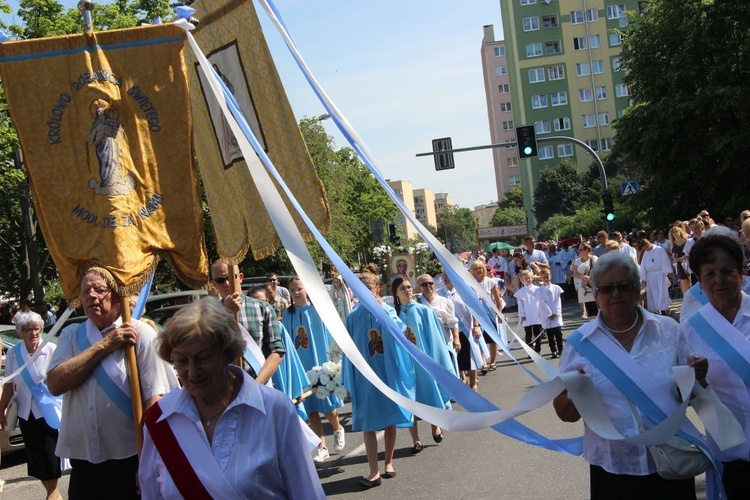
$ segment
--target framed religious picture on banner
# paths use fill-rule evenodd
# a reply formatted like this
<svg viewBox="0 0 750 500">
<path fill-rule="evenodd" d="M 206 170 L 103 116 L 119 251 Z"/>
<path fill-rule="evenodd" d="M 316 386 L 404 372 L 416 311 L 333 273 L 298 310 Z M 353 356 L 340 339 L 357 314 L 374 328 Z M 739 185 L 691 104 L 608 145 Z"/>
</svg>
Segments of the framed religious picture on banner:
<svg viewBox="0 0 750 500">
<path fill-rule="evenodd" d="M 391 283 L 398 277 L 403 277 L 409 280 L 413 288 L 416 286 L 416 277 L 414 256 L 409 254 L 394 254 L 391 258 L 389 268 L 389 283 Z"/>
</svg>

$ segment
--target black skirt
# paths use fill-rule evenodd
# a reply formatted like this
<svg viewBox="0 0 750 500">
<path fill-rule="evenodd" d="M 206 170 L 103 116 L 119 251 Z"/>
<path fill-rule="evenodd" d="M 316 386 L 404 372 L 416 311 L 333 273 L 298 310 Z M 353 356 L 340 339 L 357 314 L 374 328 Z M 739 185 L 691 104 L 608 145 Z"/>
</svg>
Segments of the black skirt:
<svg viewBox="0 0 750 500">
<path fill-rule="evenodd" d="M 61 478 L 61 460 L 54 454 L 58 437 L 58 430 L 51 428 L 43 418 L 35 418 L 31 412 L 28 421 L 19 417 L 19 424 L 24 441 L 27 459 L 28 475 L 43 481 Z"/>
</svg>

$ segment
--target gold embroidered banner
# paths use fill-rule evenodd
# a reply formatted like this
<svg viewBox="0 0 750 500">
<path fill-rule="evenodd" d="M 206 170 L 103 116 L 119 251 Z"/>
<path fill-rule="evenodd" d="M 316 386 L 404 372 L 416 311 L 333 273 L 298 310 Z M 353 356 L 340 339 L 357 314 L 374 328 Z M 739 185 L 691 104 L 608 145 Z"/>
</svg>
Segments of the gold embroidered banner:
<svg viewBox="0 0 750 500">
<path fill-rule="evenodd" d="M 255 135 L 308 216 L 321 231 L 328 227 L 330 216 L 327 199 L 300 132 L 264 38 L 257 15 L 251 0 L 200 0 L 190 5 L 198 11 L 194 14 L 200 22 L 195 32 L 196 40 L 226 85 L 234 95 Z M 211 212 L 219 255 L 230 263 L 238 264 L 250 248 L 256 260 L 272 254 L 281 242 L 263 205 L 235 139 L 214 98 L 203 89 L 207 85 L 194 57 L 189 51 L 188 56 L 197 158 Z M 287 202 L 304 237 L 310 241 L 314 238 L 291 206 Z"/>
<path fill-rule="evenodd" d="M 64 292 L 70 301 L 77 299 L 83 271 L 96 264 L 111 271 L 122 294 L 137 293 L 161 257 L 167 259 L 181 280 L 194 288 L 206 285 L 208 268 L 202 222 L 202 207 L 192 152 L 191 117 L 182 30 L 169 24 L 0 44 L 0 73 L 14 124 L 18 132 L 43 234 L 57 267 Z"/>
</svg>

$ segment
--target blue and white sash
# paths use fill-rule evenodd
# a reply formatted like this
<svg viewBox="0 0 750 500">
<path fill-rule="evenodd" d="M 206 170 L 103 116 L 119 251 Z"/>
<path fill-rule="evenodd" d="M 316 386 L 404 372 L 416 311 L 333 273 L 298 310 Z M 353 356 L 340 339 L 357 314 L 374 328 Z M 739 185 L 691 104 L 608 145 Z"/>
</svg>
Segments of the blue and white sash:
<svg viewBox="0 0 750 500">
<path fill-rule="evenodd" d="M 132 408 L 129 385 L 126 373 L 119 367 L 111 355 L 107 355 L 100 363 L 96 365 L 92 372 L 97 383 L 103 391 L 117 407 L 131 419 L 133 418 Z M 84 351 L 103 338 L 100 331 L 90 321 L 86 321 L 78 327 L 76 337 L 78 346 L 81 351 Z"/>
<path fill-rule="evenodd" d="M 41 415 L 49 426 L 54 429 L 59 429 L 62 409 L 62 397 L 55 397 L 49 391 L 45 382 L 46 376 L 41 374 L 33 363 L 28 363 L 30 357 L 24 343 L 22 341 L 14 347 L 16 359 L 20 360 L 20 364 L 28 364 L 21 373 L 21 378 L 29 390 L 34 401 L 37 405 L 42 414 Z"/>
<path fill-rule="evenodd" d="M 746 386 L 750 387 L 750 341 L 719 313 L 715 308 L 704 306 L 695 313 L 691 315 L 687 322 L 710 347 L 724 360 L 731 369 L 741 377 Z"/>
<path fill-rule="evenodd" d="M 585 338 L 579 329 L 565 339 L 583 355 L 603 374 L 645 415 L 653 422 L 659 423 L 664 421 L 681 408 L 663 385 L 658 383 L 630 356 L 610 343 L 605 335 L 591 335 Z M 707 475 L 710 491 L 723 493 L 723 486 L 720 481 L 722 468 L 721 464 L 707 446 L 705 441 L 689 419 L 685 418 L 676 435 L 686 440 L 698 448 L 709 460 L 716 474 Z M 685 400 L 689 398 L 689 394 L 684 394 Z"/>
<path fill-rule="evenodd" d="M 702 306 L 708 303 L 709 301 L 708 297 L 702 289 L 699 283 L 694 284 L 688 291 L 686 295 L 691 298 L 697 301 Z"/>
</svg>

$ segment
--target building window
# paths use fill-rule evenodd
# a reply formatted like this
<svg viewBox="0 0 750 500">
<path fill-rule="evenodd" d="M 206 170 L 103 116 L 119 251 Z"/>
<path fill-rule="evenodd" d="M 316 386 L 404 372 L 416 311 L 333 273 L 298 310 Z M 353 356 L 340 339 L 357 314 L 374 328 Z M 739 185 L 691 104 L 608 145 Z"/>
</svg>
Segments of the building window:
<svg viewBox="0 0 750 500">
<path fill-rule="evenodd" d="M 583 62 L 585 63 L 576 63 L 576 66 L 577 76 L 586 76 L 590 75 L 590 66 L 588 62 Z"/>
<path fill-rule="evenodd" d="M 546 94 L 542 94 L 536 95 L 531 96 L 531 100 L 532 108 L 535 109 L 543 108 L 548 106 L 548 99 Z"/>
<path fill-rule="evenodd" d="M 549 80 L 561 80 L 565 78 L 565 70 L 563 65 L 559 65 L 557 66 L 552 66 L 547 69 L 548 75 Z"/>
<path fill-rule="evenodd" d="M 571 11 L 570 14 L 570 23 L 573 24 L 582 24 L 584 21 L 584 15 L 583 11 Z"/>
<path fill-rule="evenodd" d="M 555 131 L 560 131 L 569 130 L 570 128 L 570 118 L 568 117 L 563 117 L 559 118 L 556 118 L 554 121 L 553 119 Z"/>
<path fill-rule="evenodd" d="M 524 18 L 522 21 L 523 25 L 523 29 L 525 32 L 539 30 L 539 18 L 535 16 L 534 17 Z"/>
<path fill-rule="evenodd" d="M 545 42 L 545 53 L 548 55 L 558 54 L 561 53 L 561 46 L 559 41 L 547 41 L 549 42 Z"/>
<path fill-rule="evenodd" d="M 513 187 L 522 185 L 521 184 L 521 179 L 520 175 L 512 175 L 514 176 L 509 176 L 509 186 Z"/>
<path fill-rule="evenodd" d="M 583 89 L 579 89 L 579 98 L 580 102 L 589 102 L 593 100 L 592 88 L 581 88 Z"/>
<path fill-rule="evenodd" d="M 574 49 L 577 50 L 584 50 L 588 48 L 587 40 L 586 37 L 577 37 L 573 39 L 574 45 Z"/>
<path fill-rule="evenodd" d="M 557 153 L 558 157 L 566 157 L 573 156 L 573 144 L 571 143 L 567 143 L 563 144 L 557 145 Z"/>
<path fill-rule="evenodd" d="M 508 74 L 507 71 L 507 66 L 501 65 L 495 67 L 495 70 L 496 76 L 504 76 Z"/>
<path fill-rule="evenodd" d="M 610 124 L 609 116 L 609 112 L 603 112 L 598 114 L 599 120 L 599 125 L 601 126 L 605 126 Z"/>
<path fill-rule="evenodd" d="M 514 130 L 514 122 L 512 121 L 505 121 L 501 123 L 504 131 Z"/>
<path fill-rule="evenodd" d="M 504 94 L 509 93 L 509 84 L 499 84 L 498 86 L 498 90 L 500 94 Z"/>
<path fill-rule="evenodd" d="M 536 134 L 547 134 L 551 132 L 551 122 L 549 121 L 538 121 L 534 123 L 535 127 L 535 130 Z"/>
<path fill-rule="evenodd" d="M 526 56 L 531 57 L 542 56 L 542 45 L 541 41 L 536 43 L 530 43 L 526 45 Z"/>
<path fill-rule="evenodd" d="M 550 95 L 551 106 L 555 106 L 568 105 L 567 91 L 559 91 L 557 92 L 552 92 Z"/>
<path fill-rule="evenodd" d="M 600 48 L 601 46 L 601 42 L 599 33 L 594 35 L 589 36 L 589 44 L 590 48 Z"/>
<path fill-rule="evenodd" d="M 497 47 L 493 48 L 493 52 L 495 57 L 503 57 L 506 55 L 504 46 L 500 46 L 502 47 Z"/>
<path fill-rule="evenodd" d="M 506 166 L 509 167 L 518 167 L 518 157 L 507 157 L 506 160 Z"/>
<path fill-rule="evenodd" d="M 625 5 L 612 5 L 607 7 L 607 19 L 611 20 L 620 18 L 620 17 L 624 16 L 625 9 Z"/>
<path fill-rule="evenodd" d="M 555 158 L 554 157 L 554 153 L 553 146 L 549 145 L 551 146 L 544 146 L 538 147 L 538 159 L 542 160 Z"/>
<path fill-rule="evenodd" d="M 545 82 L 545 72 L 543 68 L 538 68 L 529 70 L 529 82 L 532 83 Z"/>
<path fill-rule="evenodd" d="M 598 16 L 598 10 L 596 9 L 587 9 L 586 12 L 587 21 L 590 23 L 598 21 L 599 17 Z"/>
<path fill-rule="evenodd" d="M 503 112 L 512 112 L 511 102 L 505 102 L 504 103 L 500 103 L 500 111 Z"/>
<path fill-rule="evenodd" d="M 613 32 L 609 34 L 609 42 L 610 46 L 617 46 L 621 45 L 622 41 L 621 35 L 619 33 Z"/>
<path fill-rule="evenodd" d="M 606 100 L 608 96 L 606 86 L 597 86 L 596 89 L 596 99 L 599 100 Z"/>
<path fill-rule="evenodd" d="M 595 138 L 594 140 L 586 140 L 585 142 L 592 150 L 597 151 L 598 151 L 598 142 Z"/>
<path fill-rule="evenodd" d="M 593 61 L 593 73 L 596 74 L 602 74 L 604 71 L 603 61 L 601 60 L 596 60 L 598 61 Z"/>
<path fill-rule="evenodd" d="M 610 151 L 612 148 L 612 139 L 610 138 L 602 138 L 602 150 L 605 151 Z"/>
<path fill-rule="evenodd" d="M 506 139 L 505 144 L 505 148 L 507 149 L 511 149 L 516 147 L 516 143 L 515 139 Z"/>
<path fill-rule="evenodd" d="M 542 17 L 542 25 L 543 29 L 553 29 L 559 27 L 557 15 L 546 15 Z"/>
<path fill-rule="evenodd" d="M 624 70 L 624 66 L 621 61 L 620 57 L 616 57 L 612 59 L 612 71 L 615 72 Z"/>
<path fill-rule="evenodd" d="M 624 13 L 619 19 L 619 26 L 620 28 L 624 28 L 628 26 L 628 19 L 626 15 Z"/>
<path fill-rule="evenodd" d="M 583 128 L 592 128 L 596 126 L 596 118 L 595 114 L 584 114 L 586 115 L 582 115 L 582 124 Z"/>
<path fill-rule="evenodd" d="M 627 85 L 621 83 L 616 85 L 616 96 L 619 97 L 625 97 L 629 96 L 629 90 L 627 86 Z"/>
</svg>

